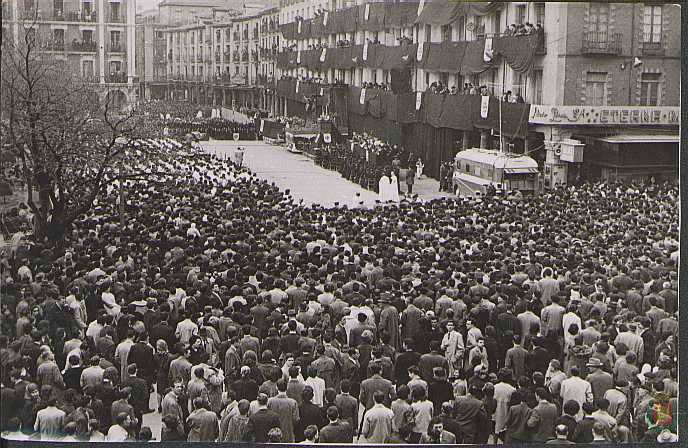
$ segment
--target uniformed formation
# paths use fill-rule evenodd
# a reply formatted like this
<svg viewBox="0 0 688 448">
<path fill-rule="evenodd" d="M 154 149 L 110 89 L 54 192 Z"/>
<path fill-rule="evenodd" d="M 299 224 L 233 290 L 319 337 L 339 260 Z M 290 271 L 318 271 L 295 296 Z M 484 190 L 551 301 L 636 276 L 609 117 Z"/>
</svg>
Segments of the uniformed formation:
<svg viewBox="0 0 688 448">
<path fill-rule="evenodd" d="M 193 119 L 189 120 L 177 119 L 164 120 L 164 125 L 169 128 L 173 136 L 183 136 L 190 133 L 199 132 L 204 134 L 211 138 L 219 140 L 234 140 L 234 133 L 238 133 L 240 140 L 257 140 L 256 126 L 253 122 L 247 123 L 241 123 L 227 119 L 221 118 L 209 118 L 207 119 Z"/>
</svg>

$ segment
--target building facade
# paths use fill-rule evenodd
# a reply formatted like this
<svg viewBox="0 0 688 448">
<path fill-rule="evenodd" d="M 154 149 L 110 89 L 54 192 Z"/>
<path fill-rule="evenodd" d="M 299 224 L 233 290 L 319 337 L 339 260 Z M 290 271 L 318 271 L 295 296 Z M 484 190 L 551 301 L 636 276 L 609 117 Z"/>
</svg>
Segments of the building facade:
<svg viewBox="0 0 688 448">
<path fill-rule="evenodd" d="M 221 15 L 216 8 L 208 17 L 198 18 L 195 23 L 165 29 L 167 53 L 167 90 L 166 97 L 236 108 L 269 109 L 274 101 L 274 89 L 269 90 L 269 84 L 274 83 L 275 71 L 275 58 L 279 48 L 278 15 L 277 8 L 258 5 L 245 5 L 245 12 L 224 10 Z"/>
<path fill-rule="evenodd" d="M 463 85 L 485 86 L 490 95 L 500 97 L 507 92 L 531 104 L 527 135 L 523 138 L 504 141 L 518 152 L 534 153 L 542 163 L 544 188 L 572 182 L 590 175 L 604 179 L 674 175 L 677 171 L 678 147 L 680 64 L 680 6 L 675 4 L 583 2 L 492 2 L 458 5 L 448 1 L 367 3 L 282 0 L 280 14 L 284 56 L 277 69 L 278 76 L 325 83 L 342 82 L 350 86 L 393 85 L 393 70 L 374 66 L 357 52 L 354 63 L 308 63 L 306 52 L 322 51 L 321 62 L 335 49 L 373 44 L 383 47 L 388 56 L 393 54 L 398 46 L 407 46 L 415 53 L 402 55 L 412 62 L 401 67 L 410 72 L 410 91 L 425 92 L 437 85 L 462 90 Z M 507 58 L 477 68 L 436 67 L 450 64 L 428 64 L 426 51 L 432 46 L 448 48 L 478 42 L 487 55 L 487 46 L 522 26 L 542 35 L 526 70 Z M 500 133 L 493 130 L 464 133 L 462 146 L 500 147 Z M 573 161 L 568 154 L 577 141 L 583 145 L 584 161 Z M 635 149 L 645 141 L 662 154 L 652 156 Z M 280 100 L 278 110 L 288 115 L 287 101 Z M 512 53 L 520 57 L 526 50 L 514 49 Z"/>
<path fill-rule="evenodd" d="M 43 41 L 47 42 L 46 51 L 53 53 L 55 58 L 66 62 L 72 69 L 99 86 L 99 92 L 103 100 L 109 95 L 116 106 L 137 102 L 135 22 L 136 0 L 121 0 L 107 1 L 103 0 L 83 1 L 53 0 L 23 0 L 21 1 L 3 1 L 3 11 L 2 18 L 3 36 L 9 36 L 16 41 L 23 38 L 26 33 L 35 33 Z"/>
</svg>

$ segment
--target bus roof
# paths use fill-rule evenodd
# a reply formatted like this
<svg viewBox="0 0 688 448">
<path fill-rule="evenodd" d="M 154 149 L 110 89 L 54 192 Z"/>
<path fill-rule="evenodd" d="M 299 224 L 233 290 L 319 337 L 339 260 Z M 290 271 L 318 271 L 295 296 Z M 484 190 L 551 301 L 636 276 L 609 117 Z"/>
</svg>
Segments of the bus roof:
<svg viewBox="0 0 688 448">
<path fill-rule="evenodd" d="M 456 161 L 470 161 L 489 165 L 495 168 L 533 168 L 537 170 L 538 166 L 536 161 L 530 157 L 523 155 L 510 154 L 497 151 L 478 148 L 473 148 L 458 152 L 455 158 Z"/>
</svg>

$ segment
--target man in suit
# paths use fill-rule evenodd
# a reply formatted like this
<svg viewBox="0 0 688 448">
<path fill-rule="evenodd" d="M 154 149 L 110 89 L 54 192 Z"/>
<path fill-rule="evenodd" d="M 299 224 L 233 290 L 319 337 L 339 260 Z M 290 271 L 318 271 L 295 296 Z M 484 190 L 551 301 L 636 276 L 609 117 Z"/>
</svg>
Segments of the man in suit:
<svg viewBox="0 0 688 448">
<path fill-rule="evenodd" d="M 155 381 L 155 368 L 154 352 L 149 343 L 148 335 L 144 333 L 139 336 L 138 341 L 130 349 L 127 361 L 131 364 L 136 364 L 138 377 L 146 382 L 150 387 Z M 146 405 L 146 409 L 148 409 L 148 405 Z"/>
<path fill-rule="evenodd" d="M 352 428 L 357 426 L 358 424 L 359 403 L 357 399 L 349 394 L 351 385 L 349 379 L 344 379 L 341 383 L 341 393 L 336 396 L 335 404 L 343 420 L 350 424 Z"/>
<path fill-rule="evenodd" d="M 536 388 L 536 396 L 538 403 L 528 421 L 527 426 L 536 432 L 532 436 L 532 440 L 536 442 L 545 442 L 554 437 L 555 433 L 555 427 L 558 416 L 557 406 L 549 401 L 551 394 L 544 388 Z"/>
<path fill-rule="evenodd" d="M 588 369 L 592 372 L 586 376 L 586 381 L 590 384 L 594 403 L 603 398 L 606 392 L 614 387 L 614 380 L 612 375 L 602 370 L 604 366 L 602 362 L 597 358 L 591 357 L 587 365 Z"/>
<path fill-rule="evenodd" d="M 374 364 L 370 366 L 371 377 L 365 380 L 361 383 L 360 390 L 359 402 L 363 404 L 367 410 L 371 409 L 374 405 L 374 392 L 379 391 L 385 395 L 384 404 L 389 407 L 395 396 L 395 391 L 392 382 L 381 377 L 381 366 L 378 364 Z"/>
<path fill-rule="evenodd" d="M 219 435 L 219 424 L 217 416 L 215 413 L 207 409 L 208 404 L 204 398 L 200 397 L 196 397 L 193 401 L 194 410 L 187 419 L 189 430 L 187 442 L 212 442 L 216 441 Z"/>
<path fill-rule="evenodd" d="M 138 368 L 136 364 L 130 364 L 127 369 L 129 376 L 123 383 L 123 386 L 131 388 L 131 403 L 134 409 L 135 416 L 139 422 L 142 422 L 144 413 L 145 415 L 150 411 L 149 406 L 150 395 L 148 383 L 143 379 L 138 377 Z"/>
<path fill-rule="evenodd" d="M 504 367 L 508 368 L 512 370 L 515 378 L 521 378 L 522 376 L 526 376 L 526 362 L 529 352 L 522 347 L 520 335 L 513 335 L 513 347 L 507 350 L 506 354 Z"/>
<path fill-rule="evenodd" d="M 268 434 L 271 429 L 280 427 L 280 420 L 279 415 L 274 411 L 267 408 L 268 396 L 262 393 L 257 397 L 258 406 L 258 410 L 250 415 L 247 433 L 253 434 L 256 443 L 265 443 L 269 441 Z"/>
<path fill-rule="evenodd" d="M 396 357 L 395 368 L 395 378 L 396 384 L 406 384 L 409 380 L 408 368 L 414 365 L 417 365 L 420 359 L 420 354 L 413 350 L 413 339 L 409 338 L 403 340 L 403 352 Z"/>
<path fill-rule="evenodd" d="M 531 430 L 528 426 L 529 419 L 534 411 L 528 407 L 527 403 L 528 399 L 527 394 L 520 394 L 520 403 L 509 408 L 505 424 L 506 426 L 506 443 L 523 443 L 530 442 L 532 438 Z"/>
<path fill-rule="evenodd" d="M 319 442 L 324 443 L 343 443 L 348 444 L 353 443 L 353 428 L 347 421 L 339 420 L 339 412 L 336 406 L 330 406 L 327 410 L 327 416 L 329 424 L 320 429 Z"/>
<path fill-rule="evenodd" d="M 287 382 L 282 378 L 277 381 L 277 386 L 278 392 L 277 396 L 270 398 L 267 403 L 268 409 L 274 411 L 279 417 L 280 423 L 279 425 L 283 434 L 283 442 L 288 443 L 294 443 L 295 439 L 295 427 L 299 421 L 299 405 L 296 400 L 287 396 Z"/>
<path fill-rule="evenodd" d="M 366 330 L 370 331 L 373 335 L 373 340 L 376 330 L 377 329 L 368 322 L 368 317 L 364 312 L 359 312 L 357 316 L 358 324 L 350 330 L 350 346 L 357 347 L 363 343 L 363 334 Z"/>
<path fill-rule="evenodd" d="M 422 379 L 428 382 L 432 381 L 434 368 L 439 367 L 443 368 L 445 372 L 449 372 L 449 365 L 446 358 L 439 353 L 440 347 L 440 341 L 433 340 L 429 342 L 430 353 L 423 354 L 420 358 L 418 366 L 419 366 Z"/>
<path fill-rule="evenodd" d="M 177 425 L 177 430 L 179 434 L 184 434 L 184 413 L 180 404 L 183 391 L 183 383 L 180 381 L 176 381 L 173 386 L 173 387 L 164 397 L 161 404 L 162 410 L 161 416 L 163 419 L 168 416 L 175 416 L 178 427 Z"/>
</svg>

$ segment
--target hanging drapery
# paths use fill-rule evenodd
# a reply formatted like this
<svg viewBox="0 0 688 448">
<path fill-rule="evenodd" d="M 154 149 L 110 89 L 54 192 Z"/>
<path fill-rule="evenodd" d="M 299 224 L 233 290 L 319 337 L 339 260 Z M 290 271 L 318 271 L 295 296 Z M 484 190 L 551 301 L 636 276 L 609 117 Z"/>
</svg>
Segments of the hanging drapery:
<svg viewBox="0 0 688 448">
<path fill-rule="evenodd" d="M 506 63 L 515 71 L 521 73 L 528 72 L 532 67 L 534 58 L 543 38 L 543 34 L 535 33 L 536 34 L 513 36 L 507 36 L 495 37 L 493 43 L 493 49 L 495 53 L 500 55 L 505 58 Z"/>
<path fill-rule="evenodd" d="M 489 14 L 500 9 L 504 6 L 504 2 L 497 1 L 479 2 L 460 2 L 449 0 L 434 0 L 426 2 L 421 13 L 417 18 L 415 22 L 420 24 L 429 25 L 448 25 L 467 15 L 476 15 L 481 16 Z"/>
<path fill-rule="evenodd" d="M 485 39 L 482 38 L 476 41 L 466 43 L 465 50 L 460 72 L 463 75 L 472 75 L 481 73 L 489 69 L 493 66 L 492 62 L 485 62 L 484 57 Z"/>
</svg>

